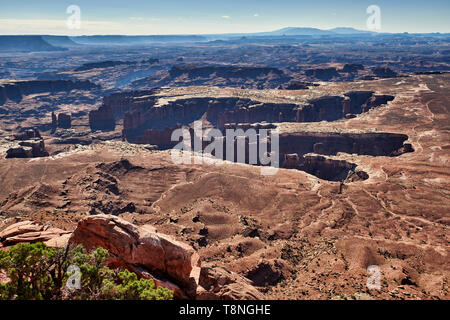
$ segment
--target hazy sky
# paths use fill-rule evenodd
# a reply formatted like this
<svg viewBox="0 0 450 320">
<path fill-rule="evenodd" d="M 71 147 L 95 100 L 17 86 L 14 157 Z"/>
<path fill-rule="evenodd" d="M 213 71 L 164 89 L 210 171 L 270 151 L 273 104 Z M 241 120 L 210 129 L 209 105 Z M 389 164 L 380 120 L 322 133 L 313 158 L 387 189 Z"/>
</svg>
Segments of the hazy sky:
<svg viewBox="0 0 450 320">
<path fill-rule="evenodd" d="M 256 0 L 140 0 L 4 0 L 0 0 L 0 34 L 66 34 L 70 35 L 81 34 L 201 34 L 269 31 L 285 27 L 315 27 L 325 29 L 337 27 L 352 27 L 365 30 L 367 17 L 366 8 L 370 5 L 378 5 L 381 10 L 381 32 L 450 32 L 450 0 L 414 0 L 406 1 L 384 0 L 354 0 L 350 1 L 326 0 L 280 0 L 276 1 Z M 72 30 L 67 27 L 67 19 L 70 15 L 66 11 L 69 5 L 77 5 L 81 10 L 81 30 Z"/>
</svg>

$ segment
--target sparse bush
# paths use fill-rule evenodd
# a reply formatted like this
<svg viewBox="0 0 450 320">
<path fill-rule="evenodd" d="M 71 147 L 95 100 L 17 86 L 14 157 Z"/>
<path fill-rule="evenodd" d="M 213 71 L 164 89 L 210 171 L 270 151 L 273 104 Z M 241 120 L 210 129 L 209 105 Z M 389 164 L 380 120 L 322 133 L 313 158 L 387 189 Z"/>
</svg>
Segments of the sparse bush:
<svg viewBox="0 0 450 320">
<path fill-rule="evenodd" d="M 7 284 L 0 284 L 0 300 L 34 300 L 69 299 L 88 300 L 103 299 L 126 300 L 164 300 L 173 299 L 173 291 L 162 287 L 155 288 L 154 280 L 149 279 L 138 279 L 136 274 L 127 270 L 113 270 L 104 265 L 109 256 L 108 250 L 100 247 L 88 254 L 81 245 L 71 250 L 67 249 L 54 249 L 46 247 L 44 243 L 18 244 L 5 251 L 0 251 L 0 271 L 6 273 L 10 280 Z M 80 288 L 71 290 L 66 287 L 66 283 L 73 274 L 67 271 L 70 265 L 78 266 L 81 274 Z"/>
</svg>

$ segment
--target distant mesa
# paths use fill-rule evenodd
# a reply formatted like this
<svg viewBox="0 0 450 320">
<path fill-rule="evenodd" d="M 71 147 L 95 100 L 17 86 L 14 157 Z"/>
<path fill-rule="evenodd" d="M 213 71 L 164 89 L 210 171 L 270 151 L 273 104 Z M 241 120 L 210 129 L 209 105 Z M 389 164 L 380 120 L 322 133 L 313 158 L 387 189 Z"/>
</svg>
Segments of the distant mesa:
<svg viewBox="0 0 450 320">
<path fill-rule="evenodd" d="M 342 69 L 342 72 L 350 73 L 354 73 L 360 71 L 358 70 L 363 70 L 365 69 L 364 65 L 360 64 L 345 64 Z"/>
<path fill-rule="evenodd" d="M 393 78 L 397 77 L 397 73 L 391 69 L 387 67 L 376 67 L 372 69 L 373 74 L 378 77 L 381 78 Z"/>
<path fill-rule="evenodd" d="M 228 66 L 183 64 L 174 66 L 168 71 L 155 74 L 149 77 L 137 80 L 132 83 L 132 87 L 138 87 L 141 89 L 149 89 L 164 86 L 177 86 L 210 85 L 222 87 L 254 88 L 259 89 L 274 89 L 290 81 L 291 77 L 287 76 L 282 70 L 276 68 L 268 67 L 240 66 Z"/>
<path fill-rule="evenodd" d="M 50 44 L 48 41 L 44 40 L 43 36 L 34 35 L 26 36 L 6 35 L 8 36 L 0 36 L 0 51 L 20 51 L 24 52 L 43 51 L 63 51 L 69 49 Z M 57 42 L 55 38 L 55 43 Z"/>
<path fill-rule="evenodd" d="M 123 65 L 136 64 L 136 62 L 115 61 L 114 61 L 100 61 L 102 62 L 98 62 L 86 63 L 74 69 L 74 71 L 84 71 L 98 68 L 102 68 L 113 67 L 119 65 Z"/>
<path fill-rule="evenodd" d="M 180 42 L 195 42 L 204 41 L 208 40 L 203 36 L 199 35 L 156 35 L 136 36 L 114 35 L 95 35 L 93 36 L 76 36 L 70 37 L 73 41 L 80 44 L 101 45 L 143 45 L 161 42 L 169 42 L 173 43 Z"/>
<path fill-rule="evenodd" d="M 305 75 L 309 77 L 316 78 L 316 79 L 325 81 L 330 80 L 333 78 L 339 78 L 340 76 L 336 68 L 332 67 L 328 68 L 323 68 L 309 69 L 305 71 Z"/>
<path fill-rule="evenodd" d="M 60 80 L 31 80 L 29 81 L 8 81 L 0 84 L 0 105 L 2 105 L 8 100 L 20 102 L 24 96 L 37 93 L 52 92 L 50 93 L 76 90 L 88 90 L 101 88 L 99 86 L 87 80 L 82 81 Z"/>
</svg>

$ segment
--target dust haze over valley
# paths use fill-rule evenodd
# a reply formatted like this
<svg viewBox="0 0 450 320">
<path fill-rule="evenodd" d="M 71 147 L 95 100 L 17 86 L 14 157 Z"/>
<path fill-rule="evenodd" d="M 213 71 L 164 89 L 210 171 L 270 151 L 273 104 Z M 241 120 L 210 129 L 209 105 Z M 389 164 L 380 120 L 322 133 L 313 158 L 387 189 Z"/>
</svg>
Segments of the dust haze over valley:
<svg viewBox="0 0 450 320">
<path fill-rule="evenodd" d="M 174 291 L 177 299 L 289 300 L 320 299 L 449 299 L 450 147 L 450 35 L 445 33 L 386 33 L 345 28 L 286 28 L 270 32 L 249 33 L 129 36 L 122 35 L 74 36 L 31 35 L 0 35 L 0 251 L 19 243 L 45 242 L 48 246 L 63 247 L 68 243 L 81 243 L 89 247 L 103 246 L 110 250 L 112 265 L 128 269 Z M 276 132 L 279 143 L 268 137 L 269 153 L 276 154 L 279 168 L 273 175 L 261 175 L 262 162 L 249 163 L 252 142 L 244 138 L 246 161 L 236 159 L 194 162 L 195 158 L 218 156 L 199 153 L 189 154 L 189 163 L 173 163 L 170 150 L 180 141 L 171 139 L 174 130 L 183 128 L 192 134 L 195 122 L 202 124 L 203 131 L 235 129 Z M 162 263 L 144 250 L 149 232 L 163 243 Z M 368 286 L 371 265 L 379 271 L 377 288 Z M 0 272 L 0 283 L 8 280 Z"/>
</svg>

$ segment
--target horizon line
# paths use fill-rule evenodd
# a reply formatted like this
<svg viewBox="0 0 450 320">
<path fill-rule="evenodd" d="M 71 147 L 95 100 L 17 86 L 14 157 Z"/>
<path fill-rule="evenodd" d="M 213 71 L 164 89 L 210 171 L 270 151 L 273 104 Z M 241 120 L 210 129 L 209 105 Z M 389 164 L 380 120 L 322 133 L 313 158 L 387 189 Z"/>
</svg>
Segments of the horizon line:
<svg viewBox="0 0 450 320">
<path fill-rule="evenodd" d="M 444 34 L 442 35 L 450 34 L 450 31 L 446 32 L 442 31 L 426 32 L 410 32 L 406 31 L 398 32 L 384 32 L 373 30 L 360 29 L 353 27 L 341 26 L 324 29 L 313 27 L 288 27 L 283 27 L 266 31 L 246 32 L 236 32 L 214 33 L 168 33 L 146 34 L 127 34 L 113 33 L 83 34 L 79 34 L 45 33 L 19 34 L 2 34 L 0 30 L 0 36 L 60 36 L 75 37 L 98 36 L 127 36 L 131 37 L 144 36 L 212 36 L 235 35 L 255 35 L 267 33 L 272 33 L 286 29 L 310 29 L 320 31 L 327 31 L 332 32 L 336 29 L 350 29 L 356 31 L 355 33 L 335 33 L 335 35 L 344 36 L 358 35 L 359 34 L 367 33 L 375 35 L 383 35 L 408 34 L 415 35 L 438 34 Z M 280 34 L 272 36 L 330 36 L 323 34 L 312 35 L 308 34 L 295 34 L 289 35 Z M 263 36 L 270 36 L 270 34 L 262 35 Z"/>
</svg>

